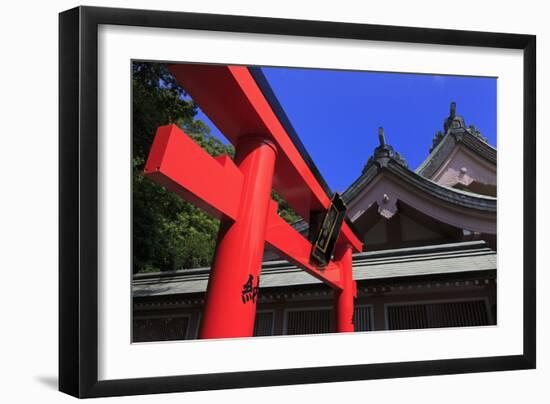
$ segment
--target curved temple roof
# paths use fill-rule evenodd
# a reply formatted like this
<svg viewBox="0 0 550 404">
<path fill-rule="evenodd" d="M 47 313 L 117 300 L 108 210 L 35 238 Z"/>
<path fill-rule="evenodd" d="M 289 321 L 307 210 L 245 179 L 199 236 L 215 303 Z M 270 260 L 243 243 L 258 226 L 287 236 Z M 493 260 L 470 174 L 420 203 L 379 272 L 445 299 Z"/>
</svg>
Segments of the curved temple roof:
<svg viewBox="0 0 550 404">
<path fill-rule="evenodd" d="M 466 191 L 439 183 L 435 174 L 448 160 L 458 144 L 463 145 L 490 166 L 496 166 L 496 149 L 490 146 L 474 126 L 465 127 L 464 119 L 456 114 L 456 105 L 452 102 L 450 115 L 444 122 L 445 135 L 438 131 L 429 156 L 416 171 L 409 169 L 404 158 L 387 143 L 382 127 L 378 130 L 379 144 L 365 166 L 362 173 L 341 195 L 348 206 L 348 217 L 353 223 L 371 206 L 375 203 L 379 206 L 379 213 L 388 219 L 397 211 L 397 202 L 401 201 L 442 222 L 461 229 L 490 234 L 496 234 L 496 219 L 497 201 L 496 197 Z M 299 222 L 293 225 L 300 232 L 307 230 L 307 224 Z"/>
<path fill-rule="evenodd" d="M 348 204 L 360 194 L 362 190 L 376 178 L 378 174 L 384 171 L 388 171 L 423 193 L 434 197 L 446 203 L 450 203 L 460 206 L 481 211 L 496 213 L 496 198 L 488 196 L 476 194 L 441 185 L 412 171 L 406 167 L 400 162 L 391 157 L 381 157 L 370 161 L 362 175 L 341 195 Z"/>
<path fill-rule="evenodd" d="M 456 104 L 452 102 L 450 116 L 444 121 L 444 128 L 445 132 L 438 131 L 433 140 L 433 144 L 430 153 L 415 171 L 417 173 L 425 177 L 431 178 L 449 157 L 453 151 L 456 145 L 461 144 L 489 163 L 496 166 L 497 160 L 497 152 L 473 125 L 466 127 L 463 117 L 456 115 Z"/>
<path fill-rule="evenodd" d="M 391 218 L 398 210 L 398 202 L 402 202 L 425 214 L 430 217 L 459 229 L 486 234 L 496 234 L 496 219 L 497 199 L 494 197 L 477 194 L 442 185 L 422 176 L 407 168 L 405 164 L 390 153 L 386 154 L 379 153 L 380 146 L 367 164 L 362 174 L 342 195 L 344 200 L 348 206 L 348 216 L 352 222 L 356 221 L 374 204 L 378 205 L 378 213 L 387 219 Z"/>
</svg>

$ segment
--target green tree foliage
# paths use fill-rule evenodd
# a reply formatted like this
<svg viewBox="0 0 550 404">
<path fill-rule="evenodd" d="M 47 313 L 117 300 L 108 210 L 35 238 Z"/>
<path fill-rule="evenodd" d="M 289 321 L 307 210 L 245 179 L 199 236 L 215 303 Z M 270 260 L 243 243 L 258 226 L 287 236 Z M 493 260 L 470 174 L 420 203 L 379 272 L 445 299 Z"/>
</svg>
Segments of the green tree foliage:
<svg viewBox="0 0 550 404">
<path fill-rule="evenodd" d="M 279 194 L 274 191 L 272 193 L 272 197 L 278 204 L 278 212 L 281 217 L 286 221 L 291 224 L 298 221 L 302 219 L 288 204 Z"/>
<path fill-rule="evenodd" d="M 133 72 L 133 156 L 132 161 L 133 181 L 133 273 L 163 271 L 204 266 L 210 265 L 214 251 L 220 222 L 142 175 L 143 168 L 157 128 L 162 125 L 175 124 L 180 127 L 211 155 L 216 156 L 222 154 L 234 155 L 234 150 L 232 146 L 224 144 L 210 133 L 209 127 L 203 122 L 195 118 L 197 111 L 197 106 L 179 86 L 163 64 L 139 62 L 133 62 Z M 274 193 L 274 197 L 279 203 L 279 214 L 290 223 L 300 219 L 282 198 Z"/>
</svg>

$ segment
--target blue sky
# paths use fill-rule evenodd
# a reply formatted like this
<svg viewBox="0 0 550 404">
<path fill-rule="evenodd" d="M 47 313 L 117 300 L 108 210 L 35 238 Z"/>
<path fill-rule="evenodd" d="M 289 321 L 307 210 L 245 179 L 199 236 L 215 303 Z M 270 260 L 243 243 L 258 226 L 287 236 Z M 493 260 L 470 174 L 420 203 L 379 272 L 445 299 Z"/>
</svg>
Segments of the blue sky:
<svg viewBox="0 0 550 404">
<path fill-rule="evenodd" d="M 264 73 L 295 129 L 325 180 L 333 191 L 344 191 L 361 173 L 362 168 L 378 144 L 377 127 L 384 127 L 387 142 L 405 157 L 411 169 L 415 169 L 428 154 L 435 132 L 443 129 L 443 121 L 448 116 L 451 101 L 457 102 L 457 114 L 463 116 L 467 125 L 474 124 L 489 141 L 491 145 L 496 146 L 496 113 L 497 79 L 489 78 L 344 71 L 277 68 L 262 68 Z M 198 118 L 204 120 L 211 128 L 214 135 L 221 137 L 219 132 L 203 113 L 199 112 Z"/>
</svg>

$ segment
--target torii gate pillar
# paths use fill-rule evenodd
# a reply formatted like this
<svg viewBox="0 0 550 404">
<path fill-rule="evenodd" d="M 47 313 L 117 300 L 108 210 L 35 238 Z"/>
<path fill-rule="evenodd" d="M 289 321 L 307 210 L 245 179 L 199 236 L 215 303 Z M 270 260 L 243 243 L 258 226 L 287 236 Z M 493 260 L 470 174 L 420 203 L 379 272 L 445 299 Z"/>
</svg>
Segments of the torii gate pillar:
<svg viewBox="0 0 550 404">
<path fill-rule="evenodd" d="M 353 279 L 352 272 L 352 250 L 351 246 L 345 245 L 335 251 L 335 260 L 341 269 L 342 279 L 342 289 L 335 292 L 335 296 L 336 332 L 354 332 L 354 302 L 357 292 L 356 283 Z"/>
<path fill-rule="evenodd" d="M 251 337 L 253 333 L 259 287 L 259 279 L 263 257 L 269 208 L 277 151 L 276 146 L 270 141 L 260 137 L 242 137 L 236 146 L 235 162 L 243 175 L 243 184 L 240 204 L 235 221 L 222 217 L 217 246 L 207 290 L 204 310 L 200 329 L 199 338 Z"/>
</svg>

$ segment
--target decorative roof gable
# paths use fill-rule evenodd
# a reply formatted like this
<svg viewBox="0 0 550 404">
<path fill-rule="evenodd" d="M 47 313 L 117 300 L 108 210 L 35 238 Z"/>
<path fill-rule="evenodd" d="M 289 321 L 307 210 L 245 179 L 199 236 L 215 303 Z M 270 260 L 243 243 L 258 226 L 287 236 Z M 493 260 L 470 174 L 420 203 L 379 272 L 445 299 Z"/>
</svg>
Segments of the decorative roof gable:
<svg viewBox="0 0 550 404">
<path fill-rule="evenodd" d="M 456 114 L 456 103 L 451 103 L 450 114 L 445 120 L 443 124 L 445 132 L 437 131 L 432 141 L 432 146 L 429 151 L 430 153 L 415 171 L 419 174 L 428 178 L 432 178 L 437 171 L 447 160 L 457 145 L 459 144 L 463 145 L 485 161 L 496 166 L 496 149 L 488 144 L 487 140 L 473 124 L 467 127 L 463 117 Z"/>
</svg>

